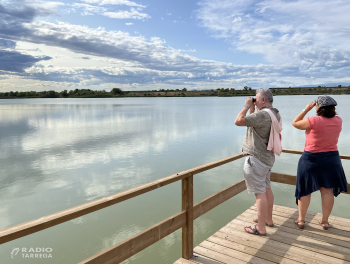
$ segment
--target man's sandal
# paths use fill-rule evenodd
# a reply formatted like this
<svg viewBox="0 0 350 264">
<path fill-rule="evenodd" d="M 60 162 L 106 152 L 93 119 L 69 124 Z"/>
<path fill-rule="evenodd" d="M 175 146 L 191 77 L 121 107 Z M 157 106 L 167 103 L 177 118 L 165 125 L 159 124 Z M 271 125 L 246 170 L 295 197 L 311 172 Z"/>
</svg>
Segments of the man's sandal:
<svg viewBox="0 0 350 264">
<path fill-rule="evenodd" d="M 252 226 L 248 226 L 244 227 L 245 232 L 248 232 L 246 233 L 262 236 L 266 236 L 266 233 L 260 233 L 257 229 L 255 224 L 255 226 L 253 229 Z M 247 231 L 246 228 L 249 228 L 253 233 Z"/>
<path fill-rule="evenodd" d="M 270 224 L 266 223 L 266 226 L 270 227 L 274 227 L 274 224 L 268 225 Z M 254 219 L 253 218 L 253 222 L 258 223 L 258 218 Z"/>
<path fill-rule="evenodd" d="M 324 230 L 328 230 L 329 226 L 329 222 L 323 221 L 320 219 L 319 218 L 318 222 L 323 228 Z"/>
<path fill-rule="evenodd" d="M 300 229 L 304 229 L 305 221 L 299 221 L 299 218 L 298 218 L 294 220 L 294 222 L 299 228 Z"/>
</svg>

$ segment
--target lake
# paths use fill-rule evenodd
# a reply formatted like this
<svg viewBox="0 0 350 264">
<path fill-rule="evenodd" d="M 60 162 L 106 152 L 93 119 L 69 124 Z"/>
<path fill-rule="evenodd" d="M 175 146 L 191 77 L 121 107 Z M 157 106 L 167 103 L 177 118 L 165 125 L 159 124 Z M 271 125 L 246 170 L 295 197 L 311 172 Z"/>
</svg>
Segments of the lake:
<svg viewBox="0 0 350 264">
<path fill-rule="evenodd" d="M 73 99 L 24 99 L 0 100 L 0 161 L 0 229 L 6 228 L 91 201 L 188 169 L 241 152 L 245 128 L 234 126 L 234 120 L 244 104 L 244 97 L 195 97 L 189 98 L 129 98 Z M 181 211 L 181 186 L 179 181 L 151 192 L 34 234 L 0 245 L 1 263 L 49 263 L 77 263 Z M 246 190 L 194 221 L 194 242 L 196 246 L 255 203 L 254 195 L 248 195 Z M 238 181 L 243 179 L 243 158 L 230 163 L 194 176 L 194 199 L 195 203 Z M 280 110 L 283 119 L 282 144 L 284 148 L 302 150 L 304 145 L 304 132 L 296 129 L 291 124 L 293 119 L 316 96 L 275 96 L 274 106 Z M 179 230 L 122 263 L 134 264 L 155 263 L 172 263 L 181 257 L 181 230 Z M 338 104 L 337 111 L 344 122 L 338 145 L 340 154 L 350 155 L 350 112 L 347 107 L 350 95 L 333 95 Z M 294 186 L 272 183 L 276 204 L 295 207 Z M 298 155 L 282 153 L 277 159 L 272 171 L 296 175 Z M 12 248 L 50 248 L 52 258 L 42 259 L 24 258 L 21 252 L 11 258 Z M 350 218 L 349 196 L 341 194 L 336 200 L 332 215 Z M 320 195 L 314 193 L 309 210 L 321 212 Z M 350 161 L 342 160 L 345 173 L 350 176 Z M 315 115 L 315 108 L 308 115 Z"/>
</svg>

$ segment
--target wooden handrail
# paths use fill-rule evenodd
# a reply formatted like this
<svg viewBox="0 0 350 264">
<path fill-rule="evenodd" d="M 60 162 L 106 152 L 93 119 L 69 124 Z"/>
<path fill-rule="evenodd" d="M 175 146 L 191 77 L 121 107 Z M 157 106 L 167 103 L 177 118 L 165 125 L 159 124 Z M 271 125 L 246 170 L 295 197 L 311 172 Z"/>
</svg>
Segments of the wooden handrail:
<svg viewBox="0 0 350 264">
<path fill-rule="evenodd" d="M 293 154 L 301 154 L 304 152 L 299 150 L 286 149 L 282 149 L 282 152 Z M 339 155 L 341 159 L 343 159 L 350 160 L 350 156 L 348 155 Z"/>
<path fill-rule="evenodd" d="M 216 161 L 174 174 L 124 191 L 99 199 L 80 205 L 43 217 L 14 226 L 1 230 L 0 231 L 0 244 L 2 244 L 13 240 L 48 228 L 76 218 L 121 202 L 169 184 L 188 177 L 235 160 L 244 156 L 240 153 Z"/>
<path fill-rule="evenodd" d="M 296 185 L 296 176 L 292 175 L 279 173 L 271 172 L 270 179 L 270 181 L 287 184 L 294 185 Z M 350 194 L 350 184 L 348 183 L 347 187 L 349 192 L 341 192 L 345 194 Z"/>
<path fill-rule="evenodd" d="M 143 231 L 99 253 L 80 263 L 119 263 L 180 228 L 183 228 L 183 257 L 189 259 L 193 253 L 193 220 L 246 189 L 244 179 L 193 205 L 193 175 L 214 168 L 243 157 L 242 152 L 235 155 L 180 172 L 137 187 L 115 194 L 90 202 L 18 225 L 0 230 L 0 244 L 34 233 L 87 214 L 129 199 L 177 181 L 182 179 L 182 211 Z M 271 181 L 295 185 L 296 181 L 296 177 L 292 175 L 271 172 Z M 286 153 L 297 154 L 302 154 L 304 151 L 284 149 L 282 151 Z M 350 159 L 350 156 L 344 155 L 339 155 L 343 159 Z M 350 189 L 350 183 L 347 188 Z"/>
<path fill-rule="evenodd" d="M 182 211 L 186 211 L 186 222 L 182 229 L 182 257 L 186 259 L 192 258 L 193 254 L 193 199 L 193 176 L 191 176 L 184 179 L 182 179 Z"/>
<path fill-rule="evenodd" d="M 104 250 L 93 256 L 79 263 L 99 264 L 106 263 L 119 263 L 125 260 L 144 249 L 170 234 L 182 227 L 186 224 L 186 211 L 181 211 L 181 212 L 170 217 L 156 224 L 113 246 Z"/>
<path fill-rule="evenodd" d="M 156 224 L 137 234 L 87 259 L 78 264 L 99 264 L 108 262 L 112 263 L 119 263 L 125 260 L 140 251 L 180 228 L 184 228 L 186 224 L 186 211 L 181 212 L 172 216 L 161 222 Z M 193 220 L 199 217 L 212 209 L 222 203 L 240 193 L 246 189 L 245 181 L 242 180 L 204 199 L 193 206 Z M 192 251 L 193 249 L 193 243 L 192 245 Z"/>
<path fill-rule="evenodd" d="M 194 205 L 193 214 L 193 218 L 196 219 L 207 212 L 211 210 L 217 206 L 231 198 L 245 190 L 246 190 L 246 187 L 245 180 L 242 180 L 206 198 L 199 202 Z"/>
</svg>

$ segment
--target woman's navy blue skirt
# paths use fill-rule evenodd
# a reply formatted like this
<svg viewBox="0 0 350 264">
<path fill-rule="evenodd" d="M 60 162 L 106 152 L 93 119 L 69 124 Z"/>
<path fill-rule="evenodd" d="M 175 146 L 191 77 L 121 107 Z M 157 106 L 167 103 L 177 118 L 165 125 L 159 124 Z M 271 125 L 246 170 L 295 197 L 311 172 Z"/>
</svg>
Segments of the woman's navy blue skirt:
<svg viewBox="0 0 350 264">
<path fill-rule="evenodd" d="M 296 192 L 295 190 L 296 204 L 301 197 L 311 194 L 313 192 L 320 190 L 320 187 L 329 188 L 333 188 L 333 193 L 336 198 L 341 191 L 347 192 L 347 182 L 338 151 L 334 151 L 314 153 L 310 152 L 304 151 L 299 161 L 298 166 L 297 175 Z"/>
</svg>

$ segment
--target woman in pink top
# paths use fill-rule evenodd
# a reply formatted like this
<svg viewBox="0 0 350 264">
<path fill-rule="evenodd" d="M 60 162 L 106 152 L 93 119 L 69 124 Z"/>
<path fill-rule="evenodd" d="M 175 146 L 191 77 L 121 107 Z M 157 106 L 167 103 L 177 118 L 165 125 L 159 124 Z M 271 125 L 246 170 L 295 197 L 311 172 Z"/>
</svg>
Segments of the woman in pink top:
<svg viewBox="0 0 350 264">
<path fill-rule="evenodd" d="M 299 218 L 295 220 L 295 224 L 300 228 L 304 228 L 306 214 L 311 198 L 311 193 L 320 190 L 322 202 L 322 219 L 318 219 L 321 226 L 327 231 L 329 224 L 328 219 L 332 210 L 334 202 L 334 197 L 338 196 L 341 191 L 347 192 L 347 182 L 339 155 L 337 145 L 339 136 L 342 129 L 342 120 L 335 112 L 336 101 L 331 96 L 319 96 L 317 100 L 308 104 L 304 110 L 293 120 L 293 126 L 301 130 L 306 130 L 305 135 L 305 146 L 304 151 L 298 163 L 297 180 L 295 196 L 297 204 L 299 208 Z M 304 119 L 305 115 L 316 105 L 317 116 L 309 117 Z"/>
</svg>

